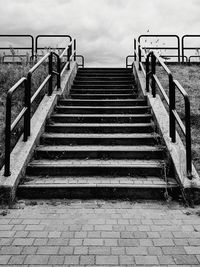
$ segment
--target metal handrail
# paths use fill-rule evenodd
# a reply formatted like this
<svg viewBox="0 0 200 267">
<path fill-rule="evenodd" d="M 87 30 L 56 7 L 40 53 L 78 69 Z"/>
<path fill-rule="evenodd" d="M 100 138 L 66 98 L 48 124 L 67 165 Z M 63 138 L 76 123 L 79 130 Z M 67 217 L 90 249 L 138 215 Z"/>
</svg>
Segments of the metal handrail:
<svg viewBox="0 0 200 267">
<path fill-rule="evenodd" d="M 38 43 L 39 39 L 44 38 L 48 38 L 50 37 L 55 38 L 59 37 L 68 38 L 70 42 L 72 41 L 72 37 L 69 35 L 65 35 L 59 34 L 61 35 L 57 34 L 59 35 L 48 34 L 50 35 L 37 35 L 35 41 L 35 50 L 36 56 L 39 49 L 41 50 L 46 48 L 44 47 L 38 47 Z"/>
<path fill-rule="evenodd" d="M 6 110 L 5 137 L 5 161 L 4 176 L 10 176 L 10 154 L 11 138 L 11 134 L 19 122 L 27 111 L 28 108 L 26 98 L 27 100 L 27 88 L 26 84 L 27 80 L 25 77 L 23 77 L 10 89 L 8 91 L 6 99 Z M 25 100 L 24 107 L 20 113 L 11 125 L 11 113 L 12 97 L 13 95 L 21 85 L 24 85 L 25 96 Z M 27 141 L 27 136 L 25 130 L 24 133 L 24 141 Z M 24 130 L 26 121 L 24 119 Z"/>
<path fill-rule="evenodd" d="M 179 126 L 186 139 L 186 165 L 187 175 L 188 179 L 192 179 L 192 164 L 191 141 L 191 133 L 190 110 L 190 102 L 189 97 L 187 93 L 177 80 L 174 80 L 173 76 L 170 70 L 167 66 L 162 58 L 154 51 L 150 51 L 147 56 L 145 51 L 138 42 L 138 52 L 137 54 L 136 42 L 134 40 L 134 53 L 135 61 L 138 57 L 139 70 L 143 72 L 146 79 L 146 91 L 149 92 L 150 90 L 150 78 L 151 80 L 151 84 L 152 96 L 156 98 L 156 87 L 158 87 L 164 99 L 169 107 L 169 133 L 172 143 L 176 142 L 176 122 Z M 176 88 L 181 93 L 184 99 L 185 107 L 185 127 L 182 121 L 176 110 Z M 156 73 L 156 65 L 159 63 L 168 76 L 169 86 L 169 98 L 167 95 Z M 146 71 L 144 68 L 142 61 L 142 54 L 145 59 Z"/>
<path fill-rule="evenodd" d="M 156 49 L 163 50 L 177 50 L 178 54 L 178 62 L 180 62 L 181 58 L 180 39 L 178 35 L 162 35 L 164 34 L 156 35 L 151 34 L 147 35 L 147 34 L 145 35 L 140 35 L 138 38 L 138 42 L 140 43 L 142 42 L 140 42 L 142 38 L 146 38 L 151 37 L 149 38 L 156 37 L 154 38 L 159 37 L 164 38 L 168 37 L 166 38 L 173 38 L 177 39 L 177 46 L 173 47 L 175 46 L 155 47 L 157 46 L 144 47 L 145 49 L 158 50 Z"/>
<path fill-rule="evenodd" d="M 31 132 L 31 106 L 34 101 L 40 93 L 44 86 L 48 84 L 48 96 L 52 95 L 53 89 L 53 76 L 57 77 L 56 87 L 59 89 L 61 85 L 61 77 L 66 68 L 69 70 L 70 68 L 70 63 L 74 58 L 74 62 L 78 56 L 82 58 L 82 64 L 78 66 L 84 66 L 84 57 L 81 55 L 76 55 L 76 39 L 70 41 L 70 43 L 64 50 L 62 54 L 60 55 L 52 51 L 49 52 L 38 61 L 29 71 L 26 78 L 24 77 L 22 78 L 8 91 L 6 101 L 6 116 L 5 139 L 5 161 L 4 176 L 10 176 L 10 154 L 11 134 L 14 129 L 21 119 L 24 117 L 24 140 L 26 143 Z M 24 82 L 25 96 L 24 107 L 17 117 L 11 125 L 11 108 L 12 96 L 14 92 L 16 92 L 20 85 L 22 85 Z M 46 62 L 48 58 L 48 75 L 44 79 L 33 95 L 31 98 L 32 75 L 42 64 Z M 66 57 L 65 52 L 67 52 L 67 60 L 62 70 L 61 69 L 61 61 L 63 57 Z M 53 68 L 53 57 L 55 57 L 57 63 L 55 71 Z"/>
<path fill-rule="evenodd" d="M 198 56 L 190 56 L 188 62 L 190 65 L 191 61 L 192 58 L 196 58 L 200 59 L 200 55 Z M 199 62 L 195 61 L 192 63 L 200 63 L 200 60 Z"/>
<path fill-rule="evenodd" d="M 23 50 L 31 50 L 31 58 L 35 57 L 34 56 L 34 37 L 31 35 L 14 35 L 4 34 L 0 34 L 0 38 L 10 37 L 13 38 L 27 38 L 31 39 L 31 46 L 29 47 L 12 47 L 12 49 Z M 10 49 L 10 47 L 0 47 L 0 49 L 6 50 Z"/>
<path fill-rule="evenodd" d="M 130 55 L 126 56 L 126 68 L 130 67 L 131 65 L 132 67 L 132 64 L 128 64 L 129 57 L 130 58 L 135 58 L 135 55 Z"/>
<path fill-rule="evenodd" d="M 185 39 L 188 38 L 200 38 L 200 35 L 184 35 L 181 40 L 182 46 L 182 62 L 184 62 L 185 50 L 195 50 L 200 49 L 200 47 L 196 47 L 188 46 L 186 48 L 185 43 Z"/>
<path fill-rule="evenodd" d="M 152 93 L 153 97 L 156 97 L 156 87 L 157 85 L 164 98 L 169 107 L 169 134 L 172 142 L 175 143 L 176 141 L 176 122 L 179 126 L 186 139 L 186 163 L 187 175 L 188 179 L 192 179 L 192 167 L 191 144 L 191 134 L 190 111 L 190 102 L 189 97 L 187 93 L 177 80 L 174 80 L 172 73 L 157 53 L 152 51 L 147 55 L 146 66 L 146 91 L 149 92 L 149 80 L 151 77 L 151 83 Z M 156 74 L 156 64 L 159 63 L 168 75 L 169 85 L 169 99 L 159 79 Z M 185 106 L 185 127 L 182 121 L 176 110 L 176 90 L 177 88 L 184 98 Z M 149 71 L 150 64 L 149 60 L 151 57 L 151 71 Z"/>
</svg>

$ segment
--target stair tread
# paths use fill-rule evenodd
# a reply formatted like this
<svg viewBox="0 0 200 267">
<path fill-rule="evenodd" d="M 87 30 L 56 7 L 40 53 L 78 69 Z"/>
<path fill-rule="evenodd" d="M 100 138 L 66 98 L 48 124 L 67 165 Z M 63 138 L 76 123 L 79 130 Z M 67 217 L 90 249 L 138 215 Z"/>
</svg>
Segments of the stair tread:
<svg viewBox="0 0 200 267">
<path fill-rule="evenodd" d="M 119 97 L 123 98 L 123 96 L 132 96 L 137 94 L 111 94 L 109 95 L 117 96 L 121 96 Z M 87 94 L 88 96 L 92 95 L 90 96 L 98 95 L 100 94 Z M 70 94 L 70 96 L 75 95 L 79 96 L 81 94 L 76 94 L 72 93 L 74 94 Z M 105 96 L 105 98 L 108 94 L 101 94 L 101 96 Z"/>
<path fill-rule="evenodd" d="M 141 127 L 151 126 L 155 125 L 152 123 L 52 123 L 47 126 L 55 126 L 62 127 L 60 126 L 67 127 L 71 127 L 69 126 L 78 127 L 106 127 L 104 126 L 109 127 Z"/>
<path fill-rule="evenodd" d="M 98 109 L 123 109 L 121 110 L 126 109 L 144 109 L 149 108 L 151 107 L 146 105 L 144 106 L 122 106 L 124 107 L 120 106 L 93 106 L 95 107 L 91 106 L 66 106 L 65 106 L 60 105 L 55 108 L 61 109 L 59 108 L 71 109 L 73 108 L 78 109 L 95 109 L 93 110 Z"/>
<path fill-rule="evenodd" d="M 136 117 L 152 117 L 152 115 L 150 114 L 97 114 L 99 113 L 95 114 L 73 114 L 57 113 L 59 114 L 54 114 L 50 117 L 104 117 L 102 118 L 107 117 L 111 118 L 114 117 L 123 117 L 121 118 L 125 117 L 129 117 L 127 118 L 131 117 L 135 118 Z"/>
<path fill-rule="evenodd" d="M 71 177 L 62 177 L 27 177 L 18 187 L 84 187 L 137 187 L 162 187 L 167 188 L 166 187 L 177 187 L 177 182 L 173 179 L 168 179 L 167 186 L 165 181 L 162 178 L 156 177 L 119 177 Z"/>
<path fill-rule="evenodd" d="M 44 159 L 40 160 L 34 160 L 28 164 L 30 165 L 28 166 L 36 166 L 34 167 L 41 166 L 48 166 L 53 168 L 58 166 L 61 167 L 103 167 L 115 167 L 119 168 L 130 167 L 142 167 L 161 168 L 164 162 L 163 160 L 143 160 L 125 159 L 127 160 L 121 159 L 110 159 L 106 160 L 100 159 L 63 159 L 55 160 L 51 159 L 45 160 L 47 159 Z"/>
<path fill-rule="evenodd" d="M 117 102 L 124 102 L 124 101 L 126 102 L 131 101 L 135 102 L 140 101 L 146 101 L 146 99 L 144 98 L 128 99 L 127 98 L 125 99 L 118 99 Z M 89 100 L 81 99 L 59 99 L 58 102 L 61 101 L 71 102 L 72 100 L 72 102 L 75 101 L 73 102 L 79 101 L 86 102 Z M 101 102 L 99 101 L 103 102 L 105 101 L 116 102 L 116 100 L 114 99 L 107 100 L 101 99 L 98 100 L 92 99 L 88 101 L 94 102 L 96 101 Z"/>
<path fill-rule="evenodd" d="M 54 146 L 52 145 L 41 145 L 36 148 L 37 151 L 152 151 L 152 152 L 156 151 L 160 151 L 164 148 L 163 147 L 153 146 L 124 146 L 120 145 L 116 146 L 112 146 L 94 145 L 73 146 L 61 145 Z"/>
<path fill-rule="evenodd" d="M 159 136 L 158 134 L 152 133 L 123 133 L 125 134 L 119 133 L 70 133 L 48 133 L 46 132 L 42 135 L 44 136 L 53 137 L 51 138 L 58 137 L 62 138 L 67 137 L 74 137 L 74 138 L 78 137 L 82 138 L 85 137 L 90 138 L 94 137 L 95 138 L 108 138 L 106 137 L 115 138 L 158 138 Z"/>
</svg>

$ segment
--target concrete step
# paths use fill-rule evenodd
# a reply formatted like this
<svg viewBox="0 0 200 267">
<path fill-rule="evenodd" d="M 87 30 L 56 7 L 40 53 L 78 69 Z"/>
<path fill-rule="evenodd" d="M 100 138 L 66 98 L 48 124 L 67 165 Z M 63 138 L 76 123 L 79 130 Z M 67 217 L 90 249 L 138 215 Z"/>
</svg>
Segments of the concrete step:
<svg viewBox="0 0 200 267">
<path fill-rule="evenodd" d="M 94 82 L 92 81 L 97 82 L 108 82 L 106 81 L 110 82 L 114 81 L 115 82 L 131 82 L 133 85 L 134 79 L 132 75 L 128 76 L 123 75 L 121 76 L 117 75 L 113 76 L 90 76 L 82 75 L 78 75 L 76 76 L 74 81 L 77 82 Z"/>
<path fill-rule="evenodd" d="M 113 114 L 115 115 L 109 114 L 61 114 L 55 114 L 51 116 L 51 121 L 58 123 L 149 123 L 152 119 L 152 115 L 150 114 Z"/>
<path fill-rule="evenodd" d="M 46 125 L 46 131 L 48 132 L 57 133 L 55 132 L 64 133 L 150 133 L 154 131 L 154 124 L 152 123 L 126 123 L 122 124 L 116 123 L 113 124 L 109 123 L 52 123 L 48 125 Z"/>
<path fill-rule="evenodd" d="M 91 89 L 89 90 L 94 90 L 94 91 L 98 89 L 102 90 L 105 89 L 109 90 L 114 89 L 122 90 L 123 93 L 123 89 L 129 89 L 133 90 L 134 88 L 134 86 L 130 84 L 126 85 L 128 84 L 117 85 L 119 84 L 112 84 L 108 85 L 98 84 L 96 85 L 92 84 L 88 85 L 84 84 L 75 84 L 77 85 L 72 85 L 70 92 L 75 89 L 80 90 L 86 90 Z"/>
<path fill-rule="evenodd" d="M 82 77 L 88 77 L 92 78 L 97 77 L 118 77 L 116 78 L 126 77 L 127 79 L 132 78 L 134 77 L 132 73 L 116 72 L 84 72 L 86 73 L 82 72 L 77 72 L 76 78 L 77 76 L 77 78 Z"/>
<path fill-rule="evenodd" d="M 111 99 L 109 100 L 100 99 L 98 100 L 92 99 L 86 100 L 88 99 L 61 99 L 58 101 L 58 105 L 65 106 L 146 106 L 147 104 L 147 103 L 146 99 L 140 98 L 142 99 L 119 99 L 115 100 Z"/>
<path fill-rule="evenodd" d="M 78 71 L 78 73 L 83 73 L 92 72 L 97 73 L 101 72 L 110 73 L 125 73 L 127 74 L 132 73 L 132 69 L 122 68 L 79 68 Z"/>
<path fill-rule="evenodd" d="M 75 79 L 73 83 L 73 85 L 75 85 L 82 86 L 80 85 L 87 86 L 94 86 L 98 85 L 100 86 L 104 85 L 109 86 L 126 86 L 128 85 L 132 87 L 133 85 L 133 81 L 131 80 L 118 81 L 114 79 L 112 81 L 106 80 L 108 81 L 102 81 L 101 79 L 97 80 L 88 81 L 90 80 L 83 81 L 79 79 Z"/>
<path fill-rule="evenodd" d="M 157 160 L 138 160 L 128 159 L 124 160 L 120 159 L 121 160 L 112 159 L 108 160 L 94 159 L 81 160 L 77 159 L 47 160 L 44 159 L 40 160 L 34 160 L 27 165 L 26 174 L 35 176 L 37 175 L 60 176 L 67 175 L 80 176 L 92 176 L 96 175 L 105 176 L 109 175 L 118 177 L 121 176 L 133 176 L 137 175 L 142 176 L 162 176 L 163 172 L 163 166 L 164 162 Z"/>
<path fill-rule="evenodd" d="M 91 93 L 100 94 L 130 94 L 135 93 L 137 92 L 132 89 L 98 89 L 94 88 L 96 89 L 72 89 L 70 90 L 70 94 L 93 94 Z"/>
<path fill-rule="evenodd" d="M 108 199 L 115 198 L 128 199 L 126 198 L 135 199 L 164 199 L 164 194 L 167 188 L 169 193 L 176 196 L 178 189 L 178 185 L 174 180 L 169 178 L 167 185 L 162 178 L 156 177 L 126 177 L 101 177 L 97 176 L 93 177 L 81 177 L 83 176 L 73 177 L 75 176 L 69 177 L 64 176 L 62 177 L 40 177 L 26 176 L 22 183 L 18 186 L 17 195 L 24 198 L 40 199 L 43 198 L 49 199 L 56 198 L 74 198 L 78 199 L 101 198 Z"/>
<path fill-rule="evenodd" d="M 75 99 L 104 99 L 102 100 L 111 99 L 133 99 L 138 98 L 138 94 L 133 93 L 131 94 L 111 94 L 113 93 L 109 94 L 98 94 L 92 93 L 90 94 L 70 94 L 70 96 L 68 97 Z"/>
<path fill-rule="evenodd" d="M 40 143 L 44 145 L 98 145 L 102 145 L 106 146 L 115 145 L 124 145 L 128 146 L 132 145 L 154 145 L 160 143 L 160 137 L 159 135 L 154 133 L 126 134 L 118 134 L 114 133 L 110 134 L 92 134 L 86 133 L 78 134 L 72 133 L 74 134 L 54 133 L 44 133 L 41 138 L 41 139 Z"/>
<path fill-rule="evenodd" d="M 54 145 L 48 146 L 40 146 L 35 149 L 35 159 L 159 159 L 163 157 L 164 151 L 162 147 L 150 146 L 102 146 L 97 145 L 83 146 L 52 146 Z"/>
<path fill-rule="evenodd" d="M 97 106 L 93 107 L 89 106 L 57 106 L 55 110 L 57 113 L 68 114 L 142 114 L 149 113 L 150 111 L 150 106 L 128 106 L 124 107 L 118 106 L 120 107 L 114 106 Z"/>
</svg>

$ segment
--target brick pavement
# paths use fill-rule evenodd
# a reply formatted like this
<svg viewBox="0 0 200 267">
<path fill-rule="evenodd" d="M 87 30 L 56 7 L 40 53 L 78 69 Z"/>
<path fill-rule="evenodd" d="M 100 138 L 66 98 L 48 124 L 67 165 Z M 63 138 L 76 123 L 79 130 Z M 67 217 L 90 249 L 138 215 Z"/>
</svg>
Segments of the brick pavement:
<svg viewBox="0 0 200 267">
<path fill-rule="evenodd" d="M 77 200 L 71 201 L 63 200 L 43 201 L 33 202 L 27 201 L 26 206 L 23 201 L 16 204 L 14 209 L 9 209 L 6 216 L 0 215 L 0 266 L 96 266 L 174 266 L 200 266 L 200 206 L 193 209 L 185 208 L 173 202 L 169 203 L 164 202 L 142 201 L 137 202 L 121 201 L 104 201 L 100 200 L 82 201 Z"/>
</svg>

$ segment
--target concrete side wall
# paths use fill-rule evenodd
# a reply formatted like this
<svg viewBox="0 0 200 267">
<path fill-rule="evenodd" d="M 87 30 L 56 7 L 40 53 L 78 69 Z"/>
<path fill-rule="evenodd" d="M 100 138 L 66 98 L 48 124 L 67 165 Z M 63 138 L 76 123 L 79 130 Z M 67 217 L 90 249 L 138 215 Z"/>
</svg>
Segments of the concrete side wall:
<svg viewBox="0 0 200 267">
<path fill-rule="evenodd" d="M 186 172 L 186 151 L 182 141 L 178 133 L 176 133 L 176 143 L 172 143 L 169 136 L 169 116 L 158 93 L 154 99 L 151 94 L 146 92 L 146 80 L 144 75 L 142 71 L 139 71 L 139 67 L 137 62 L 134 62 L 133 67 L 133 71 L 138 87 L 147 98 L 148 103 L 152 108 L 152 112 L 157 124 L 158 129 L 163 138 L 163 140 L 167 148 L 168 153 L 172 164 L 171 166 L 174 168 L 177 181 L 185 188 L 200 188 L 200 179 L 198 174 L 194 166 L 192 164 L 192 170 L 193 180 L 188 180 Z"/>
<path fill-rule="evenodd" d="M 31 120 L 31 135 L 27 142 L 23 142 L 23 137 L 22 135 L 13 150 L 11 154 L 11 175 L 8 177 L 4 177 L 4 166 L 0 172 L 0 191 L 1 201 L 6 202 L 11 202 L 15 199 L 16 191 L 18 184 L 20 180 L 25 174 L 26 167 L 33 155 L 35 147 L 39 144 L 39 140 L 45 129 L 46 118 L 47 120 L 53 111 L 59 97 L 68 96 L 70 88 L 76 75 L 78 67 L 76 63 L 71 64 L 71 69 L 63 73 L 61 81 L 61 89 L 59 90 L 56 88 L 51 96 L 45 96 L 39 105 L 36 111 Z"/>
</svg>

